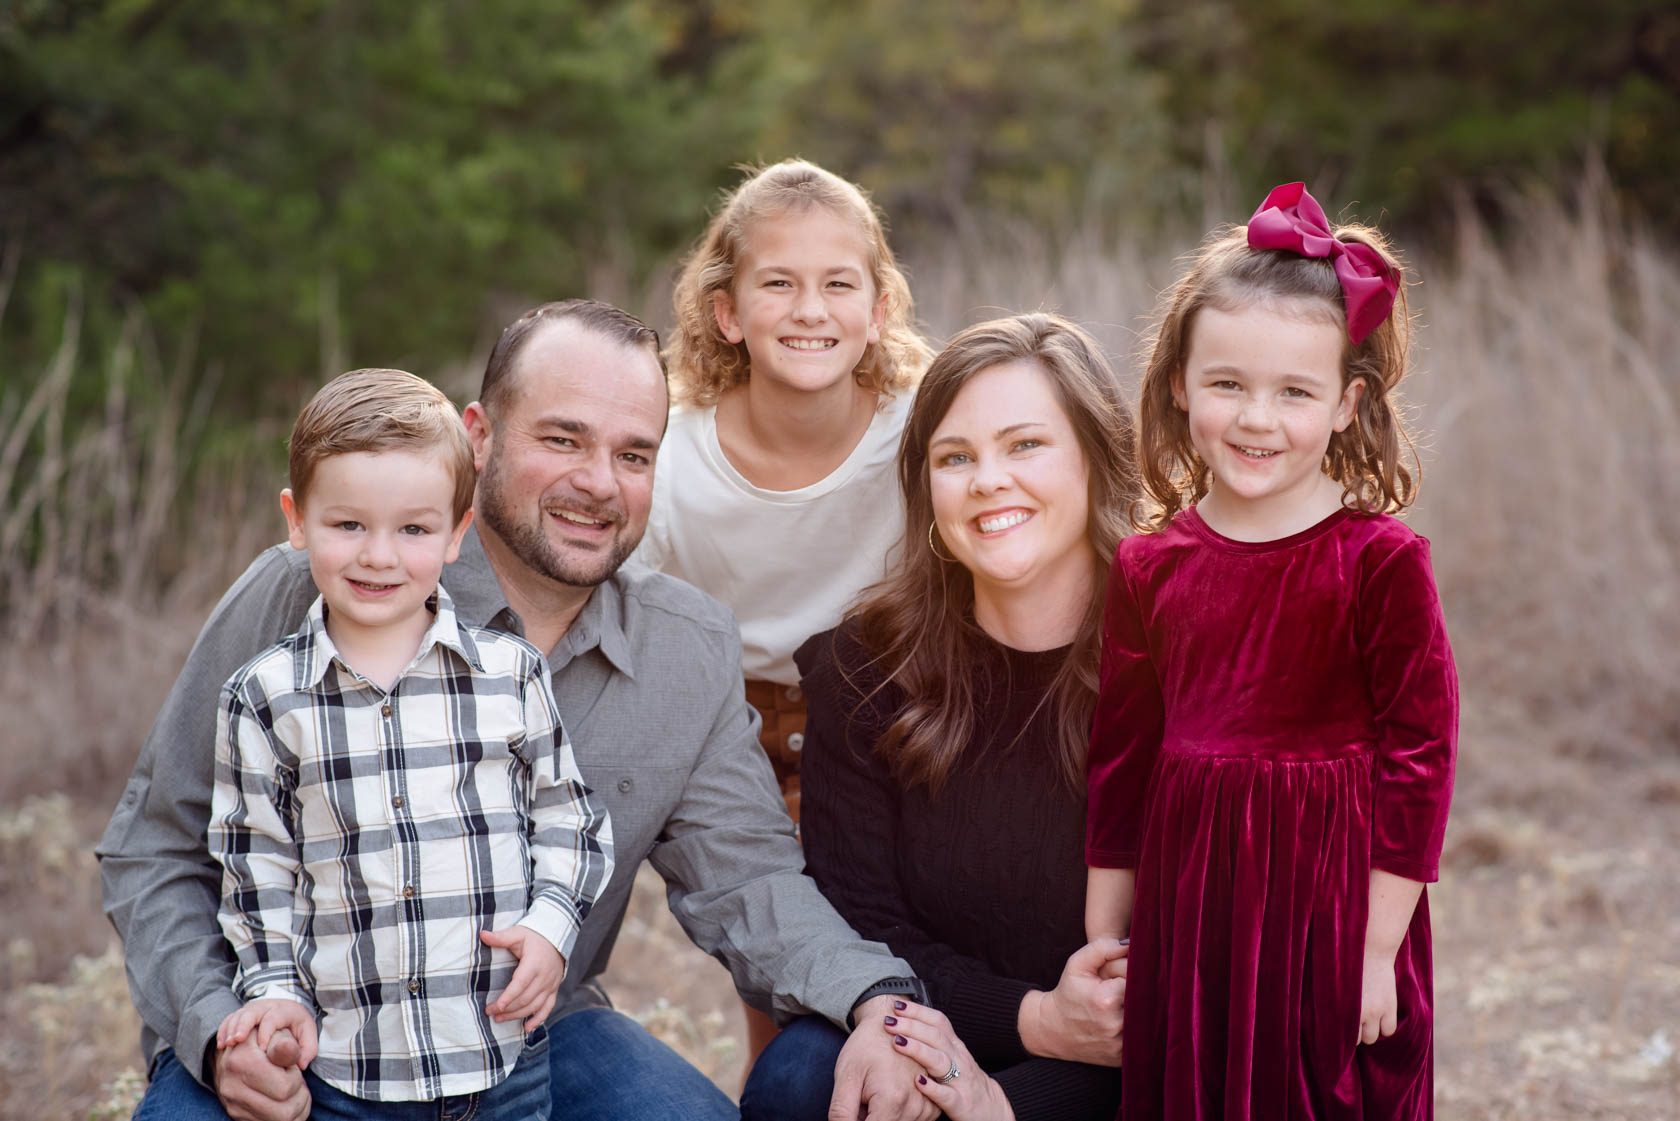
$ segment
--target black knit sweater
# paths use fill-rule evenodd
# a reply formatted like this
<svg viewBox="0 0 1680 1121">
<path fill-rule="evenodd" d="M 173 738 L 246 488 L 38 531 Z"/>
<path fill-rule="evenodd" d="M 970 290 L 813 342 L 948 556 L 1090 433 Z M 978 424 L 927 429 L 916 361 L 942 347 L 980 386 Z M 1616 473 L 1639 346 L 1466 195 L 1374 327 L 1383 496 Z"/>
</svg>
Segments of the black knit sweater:
<svg viewBox="0 0 1680 1121">
<path fill-rule="evenodd" d="M 1063 782 L 1054 753 L 1055 720 L 1044 695 L 1069 648 L 1029 653 L 991 643 L 975 667 L 977 732 L 937 795 L 898 782 L 874 748 L 903 700 L 893 685 L 864 700 L 883 678 L 851 622 L 810 639 L 796 654 L 809 707 L 801 771 L 801 820 L 808 870 L 840 914 L 865 938 L 883 942 L 912 965 L 977 1061 L 1001 1084 L 1019 1120 L 1111 1121 L 1118 1107 L 1120 1071 L 1030 1056 L 1016 1028 L 1021 1000 L 1030 989 L 1053 989 L 1069 955 L 1084 944 L 1084 800 Z"/>
</svg>

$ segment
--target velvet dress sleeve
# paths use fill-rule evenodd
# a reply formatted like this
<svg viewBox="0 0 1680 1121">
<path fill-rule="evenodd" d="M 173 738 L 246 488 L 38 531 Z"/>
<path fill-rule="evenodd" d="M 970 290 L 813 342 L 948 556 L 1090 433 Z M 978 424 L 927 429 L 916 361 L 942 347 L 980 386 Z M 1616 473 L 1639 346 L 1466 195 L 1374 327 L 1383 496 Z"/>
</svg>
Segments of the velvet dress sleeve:
<svg viewBox="0 0 1680 1121">
<path fill-rule="evenodd" d="M 1148 637 L 1127 564 L 1128 544 L 1135 539 L 1127 539 L 1117 552 L 1108 579 L 1104 613 L 1098 695 L 1087 762 L 1087 800 L 1086 861 L 1090 867 L 1136 868 L 1147 785 L 1161 746 L 1165 710 L 1158 673 L 1149 653 Z"/>
<path fill-rule="evenodd" d="M 1377 555 L 1362 585 L 1358 633 L 1376 721 L 1378 768 L 1372 818 L 1372 866 L 1422 883 L 1436 881 L 1453 783 L 1458 719 L 1457 678 L 1425 539 L 1412 535 L 1392 551 Z"/>
<path fill-rule="evenodd" d="M 832 905 L 864 938 L 882 941 L 909 963 L 928 988 L 931 1002 L 949 1017 L 955 1030 L 981 1064 L 997 1064 L 1027 1059 L 1017 1028 L 1020 1004 L 1033 985 L 996 974 L 983 960 L 963 953 L 930 934 L 918 920 L 897 870 L 900 858 L 898 828 L 903 792 L 873 748 L 890 722 L 879 697 L 866 697 L 877 681 L 865 673 L 867 658 L 860 643 L 842 630 L 813 637 L 797 654 L 808 710 L 801 770 L 801 825 L 808 870 Z"/>
</svg>

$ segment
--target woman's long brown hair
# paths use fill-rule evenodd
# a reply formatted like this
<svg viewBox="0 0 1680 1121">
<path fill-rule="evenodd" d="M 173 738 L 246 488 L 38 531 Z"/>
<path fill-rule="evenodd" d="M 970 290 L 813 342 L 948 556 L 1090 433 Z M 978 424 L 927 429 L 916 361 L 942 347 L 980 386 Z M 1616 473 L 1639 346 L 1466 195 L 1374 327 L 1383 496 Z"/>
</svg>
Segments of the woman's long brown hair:
<svg viewBox="0 0 1680 1121">
<path fill-rule="evenodd" d="M 1055 714 L 1057 733 L 1053 748 L 1062 776 L 1073 790 L 1083 790 L 1085 753 L 1097 691 L 1100 625 L 1108 564 L 1125 532 L 1138 491 L 1134 422 L 1119 381 L 1095 340 L 1075 324 L 1054 314 L 1034 313 L 981 323 L 962 331 L 934 358 L 912 404 L 897 463 L 906 512 L 904 559 L 893 574 L 867 591 L 857 612 L 863 644 L 876 655 L 873 667 L 902 692 L 906 701 L 876 747 L 900 781 L 939 790 L 976 734 L 976 701 L 973 671 L 990 641 L 973 620 L 972 574 L 960 564 L 937 557 L 927 543 L 933 516 L 928 460 L 930 439 L 962 388 L 981 371 L 1016 361 L 1033 362 L 1047 375 L 1072 424 L 1088 468 L 1089 510 L 1087 538 L 1096 560 L 1091 595 L 1069 655 L 1053 680 L 1046 700 Z"/>
</svg>

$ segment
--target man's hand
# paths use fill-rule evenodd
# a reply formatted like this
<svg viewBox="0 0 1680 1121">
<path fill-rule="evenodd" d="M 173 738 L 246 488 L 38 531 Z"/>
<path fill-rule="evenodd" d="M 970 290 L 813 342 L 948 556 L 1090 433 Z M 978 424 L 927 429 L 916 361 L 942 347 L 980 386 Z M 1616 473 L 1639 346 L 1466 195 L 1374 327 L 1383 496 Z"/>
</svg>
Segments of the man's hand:
<svg viewBox="0 0 1680 1121">
<path fill-rule="evenodd" d="M 565 962 L 555 947 L 530 927 L 516 925 L 497 931 L 480 931 L 480 937 L 485 944 L 510 950 L 519 961 L 507 988 L 486 1009 L 497 1022 L 518 1018 L 524 1018 L 523 1031 L 530 1033 L 543 1024 L 554 1006 L 558 987 L 565 974 Z"/>
<path fill-rule="evenodd" d="M 231 1121 L 306 1121 L 313 1102 L 297 1065 L 277 1066 L 258 1044 L 256 1034 L 248 1034 L 242 1042 L 216 1050 L 213 1070 L 216 1092 Z M 282 1057 L 282 1041 L 291 1041 L 286 1032 L 275 1032 L 275 1057 Z M 290 1042 L 292 1054 L 296 1055 L 296 1043 Z"/>
<path fill-rule="evenodd" d="M 856 1121 L 866 1115 L 869 1121 L 932 1121 L 939 1116 L 940 1108 L 916 1090 L 915 1079 L 920 1072 L 919 1064 L 893 1046 L 892 1037 L 881 1028 L 885 1017 L 902 1010 L 906 1002 L 889 994 L 876 997 L 856 1007 L 853 1016 L 856 1027 L 841 1050 L 834 1072 L 835 1086 L 828 1113 L 828 1121 Z"/>
</svg>

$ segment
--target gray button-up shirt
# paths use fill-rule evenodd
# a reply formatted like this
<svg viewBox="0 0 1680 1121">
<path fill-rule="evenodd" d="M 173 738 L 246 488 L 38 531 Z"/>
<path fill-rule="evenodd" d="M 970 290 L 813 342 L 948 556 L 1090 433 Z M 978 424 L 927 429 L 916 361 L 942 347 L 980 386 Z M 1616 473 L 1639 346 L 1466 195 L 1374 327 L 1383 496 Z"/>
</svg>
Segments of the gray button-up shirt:
<svg viewBox="0 0 1680 1121">
<path fill-rule="evenodd" d="M 783 1018 L 812 1010 L 843 1026 L 854 999 L 878 979 L 911 973 L 884 945 L 859 939 L 802 873 L 803 858 L 757 737 L 757 716 L 744 700 L 739 632 L 728 610 L 687 584 L 631 563 L 597 588 L 550 657 L 555 694 L 583 777 L 612 815 L 617 863 L 614 874 L 583 925 L 552 1016 L 561 1017 L 600 1000 L 592 979 L 605 970 L 640 862 L 647 857 L 667 883 L 671 911 L 695 944 L 728 966 L 743 997 Z M 259 556 L 213 610 L 144 745 L 133 774 L 98 849 L 105 909 L 123 939 L 131 991 L 143 1022 L 142 1044 L 148 1063 L 168 1045 L 195 1074 L 222 1018 L 240 1006 L 232 988 L 235 962 L 216 921 L 221 876 L 207 849 L 217 697 L 223 682 L 243 663 L 299 627 L 316 595 L 305 553 L 280 544 Z M 446 567 L 442 581 L 462 622 L 522 633 L 474 531 L 469 533 L 456 563 Z"/>
</svg>

